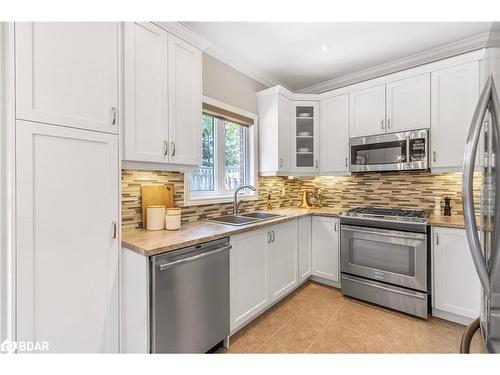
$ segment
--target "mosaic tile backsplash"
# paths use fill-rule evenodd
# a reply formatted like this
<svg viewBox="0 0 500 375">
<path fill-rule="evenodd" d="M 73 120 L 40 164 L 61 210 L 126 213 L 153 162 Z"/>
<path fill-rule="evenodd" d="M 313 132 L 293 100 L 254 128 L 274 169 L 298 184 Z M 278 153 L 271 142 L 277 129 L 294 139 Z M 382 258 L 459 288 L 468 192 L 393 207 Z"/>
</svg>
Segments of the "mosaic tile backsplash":
<svg viewBox="0 0 500 375">
<path fill-rule="evenodd" d="M 259 199 L 245 202 L 239 207 L 244 211 L 262 210 L 266 208 L 268 194 L 270 195 L 273 208 L 295 207 L 300 203 L 301 195 L 300 188 L 304 185 L 314 185 L 322 190 L 322 206 L 340 209 L 363 206 L 382 207 L 393 207 L 422 209 L 428 212 L 433 210 L 435 196 L 441 196 L 443 205 L 443 196 L 450 196 L 452 200 L 452 214 L 462 215 L 461 172 L 453 173 L 432 174 L 428 172 L 386 172 L 382 173 L 374 173 L 354 174 L 350 176 L 328 177 L 317 177 L 313 179 L 290 179 L 279 177 L 260 177 L 258 182 L 259 188 Z M 142 184 L 154 184 L 173 183 L 175 191 L 174 205 L 181 208 L 183 223 L 196 221 L 231 213 L 233 208 L 232 203 L 215 204 L 195 206 L 184 206 L 184 173 L 174 172 L 127 170 L 122 170 L 122 225 L 124 229 L 138 228 L 142 227 L 141 214 L 141 197 L 140 188 Z M 476 173 L 474 182 L 475 190 L 475 200 L 478 205 L 481 186 L 481 175 Z"/>
</svg>

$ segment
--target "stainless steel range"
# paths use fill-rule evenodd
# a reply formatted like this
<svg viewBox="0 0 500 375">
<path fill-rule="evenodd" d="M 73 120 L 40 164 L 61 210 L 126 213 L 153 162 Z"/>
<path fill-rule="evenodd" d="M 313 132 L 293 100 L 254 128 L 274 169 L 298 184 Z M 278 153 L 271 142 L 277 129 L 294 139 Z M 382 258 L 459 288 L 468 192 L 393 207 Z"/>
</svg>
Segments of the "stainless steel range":
<svg viewBox="0 0 500 375">
<path fill-rule="evenodd" d="M 428 219 L 423 211 L 377 208 L 356 208 L 340 214 L 341 234 L 341 288 L 343 294 L 418 316 L 423 318 L 427 317 L 429 304 L 428 255 Z"/>
</svg>

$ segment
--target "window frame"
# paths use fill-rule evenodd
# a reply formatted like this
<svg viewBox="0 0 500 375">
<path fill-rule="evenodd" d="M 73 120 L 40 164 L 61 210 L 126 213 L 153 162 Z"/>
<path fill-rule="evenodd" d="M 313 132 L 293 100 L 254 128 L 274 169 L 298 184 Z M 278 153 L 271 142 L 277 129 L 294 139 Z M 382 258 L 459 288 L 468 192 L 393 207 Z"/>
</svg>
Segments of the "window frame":
<svg viewBox="0 0 500 375">
<path fill-rule="evenodd" d="M 217 185 L 217 191 L 213 192 L 203 192 L 199 193 L 191 192 L 190 187 L 190 173 L 184 173 L 184 205 L 189 206 L 233 202 L 234 191 L 225 191 L 224 178 L 216 177 L 225 170 L 224 159 L 224 151 L 216 145 L 220 142 L 224 142 L 224 132 L 216 129 L 223 128 L 215 123 L 222 120 L 215 119 L 214 126 L 214 185 Z M 256 114 L 241 109 L 206 96 L 203 96 L 203 102 L 252 119 L 254 124 L 247 127 L 245 147 L 245 157 L 247 162 L 245 166 L 245 171 L 247 183 L 254 186 L 257 191 L 253 192 L 248 189 L 243 191 L 239 195 L 248 200 L 257 200 L 258 196 L 258 118 Z"/>
</svg>

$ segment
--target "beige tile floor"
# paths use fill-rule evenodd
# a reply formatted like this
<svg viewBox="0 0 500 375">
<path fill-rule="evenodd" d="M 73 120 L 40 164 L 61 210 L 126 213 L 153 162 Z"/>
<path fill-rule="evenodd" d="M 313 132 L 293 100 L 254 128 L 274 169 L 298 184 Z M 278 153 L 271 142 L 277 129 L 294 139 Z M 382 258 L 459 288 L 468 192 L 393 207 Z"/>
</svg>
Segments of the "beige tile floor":
<svg viewBox="0 0 500 375">
<path fill-rule="evenodd" d="M 436 318 L 430 318 L 426 321 L 342 296 L 340 290 L 312 282 L 308 282 L 241 330 L 231 337 L 229 349 L 220 349 L 218 353 L 459 353 L 460 340 L 465 327 Z M 471 351 L 477 353 L 484 352 L 478 333 L 473 339 Z"/>
</svg>

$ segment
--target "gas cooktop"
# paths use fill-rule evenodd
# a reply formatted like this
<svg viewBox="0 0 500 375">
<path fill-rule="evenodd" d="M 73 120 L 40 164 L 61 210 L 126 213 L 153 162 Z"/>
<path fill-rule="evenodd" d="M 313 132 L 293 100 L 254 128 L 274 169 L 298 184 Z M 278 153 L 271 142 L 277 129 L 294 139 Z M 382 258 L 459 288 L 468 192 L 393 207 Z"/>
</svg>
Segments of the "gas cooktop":
<svg viewBox="0 0 500 375">
<path fill-rule="evenodd" d="M 428 219 L 424 211 L 418 210 L 401 209 L 381 208 L 354 208 L 342 213 L 341 212 L 341 217 L 352 218 L 367 219 L 387 221 L 407 222 L 411 223 L 428 224 Z"/>
</svg>

